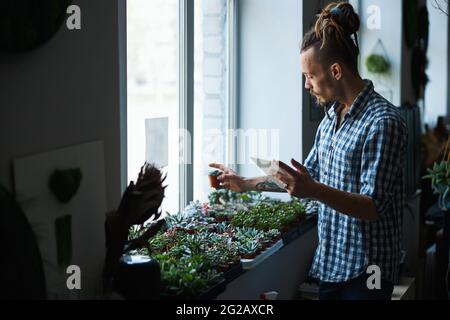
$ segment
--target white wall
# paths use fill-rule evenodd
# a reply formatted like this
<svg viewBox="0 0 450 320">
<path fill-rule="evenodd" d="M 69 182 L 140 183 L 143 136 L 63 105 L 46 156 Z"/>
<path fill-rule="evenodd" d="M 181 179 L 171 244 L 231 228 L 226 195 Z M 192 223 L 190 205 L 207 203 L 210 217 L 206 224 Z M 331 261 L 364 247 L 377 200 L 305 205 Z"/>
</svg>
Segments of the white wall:
<svg viewBox="0 0 450 320">
<path fill-rule="evenodd" d="M 12 189 L 11 165 L 14 158 L 95 140 L 103 140 L 105 144 L 105 158 L 107 203 L 109 209 L 115 207 L 120 199 L 120 177 L 121 173 L 119 76 L 119 48 L 118 3 L 124 5 L 125 1 L 113 0 L 74 0 L 73 4 L 81 6 L 82 29 L 78 31 L 69 31 L 64 25 L 49 42 L 29 53 L 13 55 L 5 54 L 0 55 L 0 151 L 0 184 Z"/>
<path fill-rule="evenodd" d="M 365 60 L 371 53 L 378 40 L 380 38 L 387 52 L 391 66 L 390 76 L 382 79 L 385 87 L 391 89 L 392 93 L 391 103 L 399 107 L 402 101 L 402 81 L 401 77 L 402 71 L 402 34 L 403 30 L 402 25 L 402 1 L 382 0 L 361 0 L 359 10 L 361 21 L 360 37 L 359 35 L 361 54 L 361 64 L 360 73 L 365 78 L 374 79 L 373 75 L 367 72 L 365 65 Z M 380 7 L 381 29 L 369 29 L 367 24 L 368 18 L 372 15 L 366 10 L 373 5 Z M 374 81 L 375 89 L 383 95 L 381 88 Z M 385 98 L 389 99 L 386 93 Z"/>
<path fill-rule="evenodd" d="M 239 2 L 240 22 L 239 61 L 240 70 L 239 79 L 239 127 L 245 129 L 279 129 L 280 146 L 279 151 L 279 158 L 283 161 L 289 161 L 292 157 L 302 160 L 302 76 L 299 63 L 299 46 L 302 36 L 302 2 L 298 0 L 285 0 L 281 1 L 265 0 L 246 0 Z M 260 176 L 261 172 L 254 165 L 242 165 L 238 168 L 243 176 Z"/>
<path fill-rule="evenodd" d="M 447 99 L 448 81 L 448 74 L 446 71 L 448 68 L 448 34 L 449 30 L 448 21 L 448 17 L 438 10 L 433 5 L 434 1 L 427 0 L 427 5 L 429 12 L 430 23 L 429 36 L 429 46 L 427 55 L 429 60 L 429 64 L 426 72 L 430 80 L 426 88 L 425 97 L 425 114 L 424 121 L 432 127 L 435 127 L 438 116 L 446 116 L 448 103 Z"/>
</svg>

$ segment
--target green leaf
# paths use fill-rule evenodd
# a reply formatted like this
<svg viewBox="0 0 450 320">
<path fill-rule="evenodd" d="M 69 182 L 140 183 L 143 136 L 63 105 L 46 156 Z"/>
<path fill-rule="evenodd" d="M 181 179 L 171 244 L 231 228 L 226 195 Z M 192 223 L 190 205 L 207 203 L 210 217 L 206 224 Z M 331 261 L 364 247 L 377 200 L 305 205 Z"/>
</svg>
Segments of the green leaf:
<svg viewBox="0 0 450 320">
<path fill-rule="evenodd" d="M 71 225 L 71 215 L 65 215 L 65 216 L 55 219 L 55 233 L 57 252 L 57 259 L 59 267 L 64 270 L 70 265 L 72 257 L 72 248 Z"/>
<path fill-rule="evenodd" d="M 69 202 L 76 193 L 80 185 L 82 177 L 81 168 L 72 168 L 74 169 L 56 170 L 51 174 L 48 185 L 52 193 L 57 199 L 63 203 Z"/>
</svg>

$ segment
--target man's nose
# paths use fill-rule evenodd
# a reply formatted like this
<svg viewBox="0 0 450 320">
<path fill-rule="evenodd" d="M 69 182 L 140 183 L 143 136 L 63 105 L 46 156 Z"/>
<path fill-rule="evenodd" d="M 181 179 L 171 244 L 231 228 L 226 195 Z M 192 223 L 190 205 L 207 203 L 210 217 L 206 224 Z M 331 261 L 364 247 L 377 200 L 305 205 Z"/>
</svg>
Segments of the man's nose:
<svg viewBox="0 0 450 320">
<path fill-rule="evenodd" d="M 308 79 L 306 79 L 305 82 L 305 89 L 310 90 L 312 86 L 311 85 Z"/>
</svg>

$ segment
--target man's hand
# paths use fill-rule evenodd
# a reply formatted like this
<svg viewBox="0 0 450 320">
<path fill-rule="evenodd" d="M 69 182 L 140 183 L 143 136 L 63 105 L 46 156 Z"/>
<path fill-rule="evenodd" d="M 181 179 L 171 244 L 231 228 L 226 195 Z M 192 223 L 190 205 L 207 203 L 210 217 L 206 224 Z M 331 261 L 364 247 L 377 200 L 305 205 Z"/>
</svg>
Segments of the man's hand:
<svg viewBox="0 0 450 320">
<path fill-rule="evenodd" d="M 286 189 L 290 195 L 300 198 L 311 198 L 316 200 L 343 214 L 360 219 L 371 221 L 379 219 L 374 202 L 370 197 L 363 195 L 342 191 L 328 186 L 314 180 L 304 166 L 293 159 L 291 161 L 293 168 L 284 163 L 279 160 L 279 171 L 272 175 L 287 184 Z"/>
<path fill-rule="evenodd" d="M 301 164 L 295 160 L 291 158 L 291 162 L 294 167 L 293 168 L 279 160 L 279 170 L 273 176 L 280 180 L 286 184 L 286 189 L 290 195 L 300 198 L 312 198 L 317 187 L 317 183 L 310 175 L 306 168 Z"/>
<path fill-rule="evenodd" d="M 208 166 L 221 170 L 223 173 L 216 178 L 220 183 L 220 188 L 223 189 L 223 188 L 231 190 L 231 191 L 240 193 L 244 192 L 249 191 L 247 187 L 246 179 L 236 174 L 236 172 L 229 168 L 224 166 L 223 164 L 216 163 L 212 163 Z"/>
</svg>

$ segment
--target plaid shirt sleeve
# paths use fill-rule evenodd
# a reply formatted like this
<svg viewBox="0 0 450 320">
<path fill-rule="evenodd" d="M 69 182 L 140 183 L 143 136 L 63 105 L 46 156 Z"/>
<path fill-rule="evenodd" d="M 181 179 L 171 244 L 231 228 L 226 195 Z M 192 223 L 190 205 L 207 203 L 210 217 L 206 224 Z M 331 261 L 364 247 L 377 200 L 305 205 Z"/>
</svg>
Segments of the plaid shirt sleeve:
<svg viewBox="0 0 450 320">
<path fill-rule="evenodd" d="M 407 137 L 407 130 L 405 124 L 399 119 L 389 117 L 375 120 L 370 129 L 362 151 L 361 172 L 361 176 L 360 180 L 361 184 L 360 194 L 369 196 L 374 201 L 378 214 L 382 217 L 388 212 L 391 207 L 393 199 L 394 187 L 403 169 L 406 149 Z"/>
<path fill-rule="evenodd" d="M 309 173 L 314 180 L 319 181 L 320 177 L 320 172 L 318 154 L 318 149 L 320 134 L 320 125 L 317 131 L 315 141 L 313 146 L 307 157 L 304 162 L 304 165 L 307 169 Z"/>
</svg>

